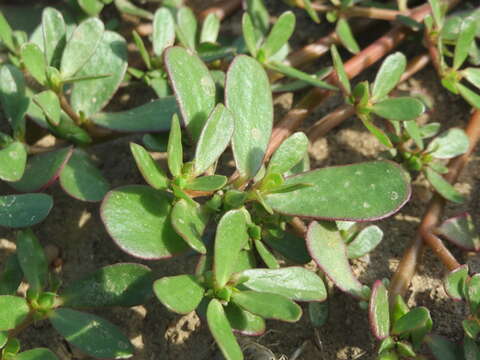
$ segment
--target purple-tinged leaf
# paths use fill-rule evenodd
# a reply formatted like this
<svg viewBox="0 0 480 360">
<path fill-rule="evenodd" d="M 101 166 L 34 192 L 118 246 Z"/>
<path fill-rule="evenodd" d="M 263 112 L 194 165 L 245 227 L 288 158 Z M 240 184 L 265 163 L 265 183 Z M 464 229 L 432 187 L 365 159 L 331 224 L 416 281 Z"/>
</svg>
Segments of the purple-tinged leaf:
<svg viewBox="0 0 480 360">
<path fill-rule="evenodd" d="M 32 226 L 44 220 L 53 206 L 53 200 L 51 196 L 44 194 L 25 194 L 21 195 L 12 195 L 0 196 L 0 226 L 12 228 L 19 228 Z"/>
<path fill-rule="evenodd" d="M 465 250 L 478 252 L 480 249 L 480 238 L 475 228 L 471 215 L 467 213 L 464 213 L 460 215 L 446 220 L 436 229 L 437 233 L 441 235 L 454 244 Z"/>
<path fill-rule="evenodd" d="M 24 173 L 26 165 L 27 159 L 27 150 L 25 145 L 18 141 L 16 141 L 9 144 L 0 150 L 0 180 L 7 181 L 17 181 L 21 179 Z"/>
<path fill-rule="evenodd" d="M 383 232 L 377 225 L 372 225 L 365 228 L 357 235 L 354 240 L 347 245 L 347 255 L 350 259 L 354 258 L 358 258 L 368 253 L 374 249 L 382 240 L 383 236 Z"/>
<path fill-rule="evenodd" d="M 471 313 L 476 314 L 478 309 L 480 305 L 480 273 L 479 275 L 478 273 L 473 275 L 470 279 L 468 279 L 466 284 L 467 290 L 468 301 Z"/>
<path fill-rule="evenodd" d="M 444 280 L 444 287 L 446 292 L 449 297 L 456 301 L 460 301 L 466 297 L 466 283 L 468 276 L 468 265 L 461 265 L 460 267 L 454 270 L 447 274 Z"/>
<path fill-rule="evenodd" d="M 204 296 L 205 290 L 194 275 L 179 275 L 178 276 L 164 277 L 156 281 L 153 286 L 155 294 L 162 304 L 166 306 L 170 310 L 182 314 L 187 314 L 196 309 Z"/>
<path fill-rule="evenodd" d="M 266 328 L 264 319 L 261 317 L 253 314 L 243 309 L 231 301 L 224 309 L 227 318 L 234 331 L 239 333 L 243 335 L 254 336 L 258 336 L 264 333 Z"/>
<path fill-rule="evenodd" d="M 180 235 L 191 248 L 203 254 L 207 252 L 206 247 L 202 239 L 203 234 L 210 218 L 208 212 L 202 207 L 196 203 L 192 203 L 182 199 L 175 204 L 172 210 L 171 219 L 173 227 L 179 236 Z"/>
<path fill-rule="evenodd" d="M 370 325 L 373 333 L 377 339 L 382 340 L 389 336 L 390 328 L 390 322 L 389 305 L 388 294 L 387 290 L 381 281 L 377 280 L 373 286 L 369 304 L 369 315 Z"/>
</svg>

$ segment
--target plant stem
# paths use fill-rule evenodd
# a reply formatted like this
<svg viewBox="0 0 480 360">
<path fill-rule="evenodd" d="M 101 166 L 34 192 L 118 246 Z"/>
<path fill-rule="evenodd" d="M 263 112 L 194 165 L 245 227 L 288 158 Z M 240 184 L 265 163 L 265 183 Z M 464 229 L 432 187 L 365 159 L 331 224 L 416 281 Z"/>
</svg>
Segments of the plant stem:
<svg viewBox="0 0 480 360">
<path fill-rule="evenodd" d="M 81 126 L 82 122 L 81 118 L 80 117 L 73 109 L 67 100 L 64 94 L 63 93 L 59 93 L 58 95 L 60 102 L 61 107 L 64 112 L 72 119 L 77 126 Z"/>
<path fill-rule="evenodd" d="M 394 299 L 396 295 L 404 295 L 408 288 L 421 256 L 423 247 L 423 242 L 427 243 L 430 247 L 443 263 L 450 271 L 456 269 L 460 265 L 438 237 L 433 232 L 439 221 L 442 215 L 446 201 L 439 195 L 435 194 L 428 206 L 419 228 L 417 235 L 411 242 L 409 246 L 405 251 L 390 284 L 390 299 Z M 457 179 L 468 160 L 480 138 L 480 110 L 476 110 L 471 117 L 465 131 L 469 139 L 470 143 L 469 149 L 465 154 L 450 161 L 448 166 L 449 172 L 445 175 L 445 179 L 453 184 Z"/>
<path fill-rule="evenodd" d="M 372 19 L 391 21 L 395 21 L 398 15 L 405 15 L 409 13 L 405 11 L 402 11 L 370 7 L 351 6 L 341 11 L 342 16 L 349 17 L 360 17 Z M 338 11 L 339 9 L 334 6 L 322 4 L 312 3 L 312 8 L 319 12 L 323 12 Z"/>
</svg>

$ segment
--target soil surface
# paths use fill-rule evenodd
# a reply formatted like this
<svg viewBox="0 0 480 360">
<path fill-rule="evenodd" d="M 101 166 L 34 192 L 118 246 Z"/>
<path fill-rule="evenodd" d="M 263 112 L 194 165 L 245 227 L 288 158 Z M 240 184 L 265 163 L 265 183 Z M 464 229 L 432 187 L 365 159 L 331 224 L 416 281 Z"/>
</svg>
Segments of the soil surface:
<svg viewBox="0 0 480 360">
<path fill-rule="evenodd" d="M 356 300 L 333 288 L 329 300 L 330 316 L 326 326 L 315 330 L 309 322 L 307 307 L 301 320 L 293 325 L 269 320 L 267 333 L 258 338 L 238 337 L 251 360 L 281 359 L 325 360 L 374 359 L 377 342 L 370 334 L 366 312 L 360 309 Z M 33 229 L 44 246 L 51 244 L 59 248 L 63 266 L 58 270 L 62 281 L 66 283 L 106 265 L 122 262 L 137 262 L 146 264 L 153 269 L 157 277 L 192 272 L 197 258 L 193 253 L 163 261 L 140 261 L 120 251 L 107 234 L 99 216 L 99 205 L 77 201 L 67 196 L 57 184 L 46 191 L 54 196 L 55 205 L 49 217 Z M 193 313 L 185 316 L 173 314 L 153 298 L 148 304 L 128 309 L 116 308 L 94 312 L 117 324 L 131 339 L 137 350 L 134 360 L 204 360 L 221 358 L 205 323 Z M 420 219 L 431 194 L 424 179 L 415 179 L 412 200 L 395 216 L 376 223 L 384 230 L 385 238 L 373 253 L 351 263 L 355 273 L 363 283 L 370 285 L 377 279 L 391 277 L 407 244 L 415 235 Z M 407 299 L 410 306 L 427 306 L 431 311 L 434 324 L 434 332 L 459 341 L 462 336 L 461 322 L 465 310 L 464 305 L 448 300 L 441 283 L 445 272 L 439 261 L 427 249 L 421 266 L 411 285 Z M 313 167 L 359 162 L 378 158 L 384 149 L 356 119 L 351 119 L 311 145 L 310 155 Z M 463 127 L 469 118 L 470 108 L 459 98 L 451 95 L 441 87 L 432 68 L 427 67 L 402 86 L 402 90 L 422 93 L 431 100 L 432 106 L 423 120 L 441 122 L 443 130 L 454 126 Z M 91 151 L 113 188 L 129 184 L 144 184 L 143 180 L 136 168 L 128 147 L 129 141 L 141 141 L 140 136 L 131 136 L 93 147 Z M 25 349 L 42 346 L 50 348 L 63 360 L 88 358 L 67 344 L 45 320 L 28 328 L 20 337 Z M 449 205 L 446 210 L 446 216 L 468 211 L 478 220 L 479 210 L 480 157 L 477 151 L 464 171 L 456 187 L 467 196 L 467 202 L 461 205 Z M 328 33 L 332 27 L 324 21 L 320 26 L 313 23 L 303 11 L 296 9 L 297 27 L 291 46 L 298 48 Z M 138 86 L 121 89 L 112 107 L 117 110 L 147 101 L 152 92 Z M 14 250 L 14 232 L 0 228 L 0 265 L 8 254 Z M 275 100 L 276 119 L 280 118 L 300 95 L 284 94 Z M 305 124 L 305 129 L 342 102 L 339 98 L 333 98 L 312 115 Z M 361 45 L 367 44 L 387 31 L 386 24 L 381 24 L 360 35 Z M 468 262 L 473 271 L 480 271 L 480 257 L 451 249 L 460 262 Z M 239 35 L 241 14 L 237 13 L 223 22 L 223 28 L 233 35 Z M 281 1 L 266 1 L 272 20 L 288 8 Z M 399 49 L 408 55 L 424 51 L 416 40 Z M 310 65 L 307 69 L 312 72 L 330 64 L 327 56 Z M 190 2 L 196 9 L 205 8 L 211 1 L 198 0 Z M 4 183 L 0 188 L 0 194 L 11 193 Z M 361 77 L 371 79 L 374 69 Z"/>
</svg>

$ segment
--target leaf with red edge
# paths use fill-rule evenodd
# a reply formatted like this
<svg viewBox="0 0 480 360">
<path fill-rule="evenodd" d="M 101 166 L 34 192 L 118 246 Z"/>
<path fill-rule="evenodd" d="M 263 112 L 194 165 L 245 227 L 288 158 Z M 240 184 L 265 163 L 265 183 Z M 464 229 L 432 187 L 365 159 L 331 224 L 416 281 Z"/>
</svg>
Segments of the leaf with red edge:
<svg viewBox="0 0 480 360">
<path fill-rule="evenodd" d="M 387 290 L 384 285 L 380 280 L 377 280 L 373 286 L 369 304 L 369 315 L 370 325 L 373 333 L 377 339 L 382 340 L 389 336 L 390 328 L 390 320 L 389 307 L 388 294 Z"/>
<path fill-rule="evenodd" d="M 437 232 L 451 242 L 461 248 L 467 251 L 474 251 L 478 252 L 480 249 L 480 238 L 475 228 L 471 215 L 467 213 L 464 213 L 460 215 L 446 220 L 437 228 Z"/>
</svg>

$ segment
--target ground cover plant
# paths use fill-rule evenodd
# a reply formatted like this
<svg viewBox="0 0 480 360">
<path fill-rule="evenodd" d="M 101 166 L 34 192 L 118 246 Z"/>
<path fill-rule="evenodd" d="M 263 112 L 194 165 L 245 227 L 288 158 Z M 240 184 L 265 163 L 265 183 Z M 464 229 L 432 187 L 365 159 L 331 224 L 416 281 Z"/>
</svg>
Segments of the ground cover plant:
<svg viewBox="0 0 480 360">
<path fill-rule="evenodd" d="M 286 0 L 274 19 L 264 0 L 221 1 L 195 14 L 195 4 L 181 1 L 72 0 L 37 4 L 30 25 L 19 22 L 31 4 L 0 7 L 0 102 L 3 116 L 0 126 L 0 226 L 13 246 L 0 257 L 0 359 L 123 358 L 178 358 L 161 350 L 140 354 L 139 345 L 124 321 L 135 308 L 181 321 L 199 320 L 216 346 L 183 358 L 224 358 L 229 360 L 277 358 L 259 339 L 287 323 L 298 323 L 311 340 L 296 345 L 289 359 L 326 357 L 320 333 L 327 339 L 332 309 L 343 300 L 355 304 L 342 317 L 357 316 L 370 330 L 369 356 L 380 359 L 475 359 L 479 358 L 479 272 L 456 259 L 461 252 L 477 253 L 480 249 L 475 212 L 465 212 L 462 206 L 471 199 L 454 185 L 480 137 L 480 59 L 478 45 L 480 10 L 474 3 L 445 0 L 383 2 Z M 435 309 L 420 300 L 412 301 L 408 291 L 426 244 L 445 267 L 444 289 L 451 301 L 464 301 L 466 316 L 456 318 L 462 331 L 450 338 L 438 334 Z M 356 269 L 358 262 L 374 258 L 377 249 L 395 246 L 387 220 L 407 208 L 420 195 L 413 188 L 420 180 L 432 195 L 418 229 L 418 236 L 399 245 L 406 250 L 392 273 L 363 278 Z M 382 151 L 367 160 L 311 165 L 312 146 L 347 120 L 346 128 L 358 125 Z M 436 107 L 425 93 L 406 90 L 402 85 L 431 61 L 436 82 L 467 108 L 465 128 L 425 120 Z M 81 228 L 92 216 L 103 238 L 94 251 L 110 254 L 101 265 L 80 255 L 80 267 L 67 276 L 71 239 L 95 238 L 94 232 L 81 233 Z M 305 21 L 332 32 L 299 49 L 291 50 L 300 16 Z M 38 328 L 54 330 L 68 353 L 61 353 L 47 341 L 31 341 Z M 79 225 L 75 231 L 61 231 L 65 248 L 48 244 L 50 236 L 59 236 L 47 226 L 53 216 L 58 230 L 71 221 Z M 377 27 L 388 31 L 367 45 L 362 30 Z M 289 93 L 295 101 L 289 110 L 278 116 L 278 100 Z M 132 175 L 122 179 L 114 175 L 115 161 L 128 165 Z M 96 209 L 89 215 L 68 219 L 77 207 Z M 234 32 L 226 28 L 227 16 L 238 13 Z M 447 202 L 456 214 L 443 217 Z M 317 110 L 325 115 L 307 126 L 307 120 L 318 115 Z M 144 338 L 160 336 L 147 329 Z M 101 162 L 97 156 L 99 147 L 105 149 Z M 450 250 L 444 240 L 462 250 Z M 396 49 L 404 41 L 413 45 Z M 305 354 L 309 342 L 315 350 Z M 154 323 L 166 321 L 151 315 Z M 171 268 L 172 261 L 186 264 Z"/>
</svg>

